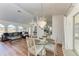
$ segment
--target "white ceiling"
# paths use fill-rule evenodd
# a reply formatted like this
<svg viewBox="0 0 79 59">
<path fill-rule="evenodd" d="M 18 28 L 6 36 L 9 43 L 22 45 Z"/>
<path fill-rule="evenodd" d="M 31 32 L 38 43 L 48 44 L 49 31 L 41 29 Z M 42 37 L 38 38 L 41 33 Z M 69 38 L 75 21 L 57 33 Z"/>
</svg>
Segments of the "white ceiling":
<svg viewBox="0 0 79 59">
<path fill-rule="evenodd" d="M 58 14 L 65 14 L 66 13 L 68 9 L 71 5 L 70 3 L 42 3 L 44 4 L 38 3 L 15 3 L 17 4 L 13 3 L 15 4 L 9 3 L 0 3 L 0 19 L 2 20 L 6 20 L 10 21 L 23 23 L 27 23 L 31 22 L 35 15 L 36 16 L 46 16 Z M 17 10 L 20 10 L 22 12 L 17 12 Z M 42 7 L 41 8 L 41 6 L 42 6 Z"/>
<path fill-rule="evenodd" d="M 26 12 L 17 6 L 13 4 L 10 3 L 8 4 L 9 3 L 5 4 L 7 3 L 2 4 L 4 3 L 0 4 L 0 18 L 1 20 L 5 20 L 14 22 L 23 23 L 29 23 L 33 18 L 33 16 L 27 12 Z M 17 12 L 17 10 L 21 10 L 21 13 Z"/>
<path fill-rule="evenodd" d="M 28 4 L 22 3 L 21 3 L 17 4 L 17 5 L 22 8 L 26 11 L 34 15 L 41 16 L 41 15 L 44 16 L 52 15 L 59 14 L 65 14 L 71 5 L 70 3 L 26 3 Z"/>
</svg>

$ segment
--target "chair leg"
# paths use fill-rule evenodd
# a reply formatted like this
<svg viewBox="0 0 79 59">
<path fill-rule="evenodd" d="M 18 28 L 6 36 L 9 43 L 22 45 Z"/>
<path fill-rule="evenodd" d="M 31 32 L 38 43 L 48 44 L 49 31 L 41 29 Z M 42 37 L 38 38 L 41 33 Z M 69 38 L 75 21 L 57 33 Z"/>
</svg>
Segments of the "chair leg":
<svg viewBox="0 0 79 59">
<path fill-rule="evenodd" d="M 28 56 L 30 56 L 30 53 L 28 51 Z"/>
<path fill-rule="evenodd" d="M 45 54 L 42 56 L 46 56 L 46 50 L 45 48 L 43 53 Z"/>
</svg>

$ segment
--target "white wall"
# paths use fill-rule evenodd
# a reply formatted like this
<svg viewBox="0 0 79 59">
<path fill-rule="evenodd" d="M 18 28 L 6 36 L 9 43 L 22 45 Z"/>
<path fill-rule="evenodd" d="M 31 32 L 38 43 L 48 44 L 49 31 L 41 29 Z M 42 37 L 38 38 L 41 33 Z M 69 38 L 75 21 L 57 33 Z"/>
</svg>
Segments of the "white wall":
<svg viewBox="0 0 79 59">
<path fill-rule="evenodd" d="M 67 19 L 64 21 L 66 21 L 65 26 L 65 49 L 73 49 L 73 16 L 77 13 L 79 12 L 79 4 L 77 4 L 74 6 L 73 7 L 71 11 L 70 9 L 67 15 Z"/>
<path fill-rule="evenodd" d="M 63 43 L 64 39 L 64 16 L 62 15 L 54 15 L 56 16 L 52 16 L 52 33 L 53 39 L 56 39 L 58 43 Z"/>
</svg>

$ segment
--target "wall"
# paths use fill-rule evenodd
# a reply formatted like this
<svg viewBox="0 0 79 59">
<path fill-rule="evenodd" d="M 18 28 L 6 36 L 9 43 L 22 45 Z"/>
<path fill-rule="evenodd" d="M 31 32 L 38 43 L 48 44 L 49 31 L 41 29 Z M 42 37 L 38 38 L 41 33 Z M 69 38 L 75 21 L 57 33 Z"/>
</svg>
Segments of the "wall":
<svg viewBox="0 0 79 59">
<path fill-rule="evenodd" d="M 53 39 L 56 39 L 58 43 L 63 43 L 64 39 L 64 16 L 62 15 L 56 15 L 52 16 L 52 33 Z"/>
<path fill-rule="evenodd" d="M 67 16 L 65 22 L 66 22 L 65 25 L 65 49 L 73 49 L 73 16 L 77 13 L 79 12 L 79 4 L 75 4 L 72 9 L 73 10 L 69 10 L 69 13 L 68 11 Z"/>
</svg>

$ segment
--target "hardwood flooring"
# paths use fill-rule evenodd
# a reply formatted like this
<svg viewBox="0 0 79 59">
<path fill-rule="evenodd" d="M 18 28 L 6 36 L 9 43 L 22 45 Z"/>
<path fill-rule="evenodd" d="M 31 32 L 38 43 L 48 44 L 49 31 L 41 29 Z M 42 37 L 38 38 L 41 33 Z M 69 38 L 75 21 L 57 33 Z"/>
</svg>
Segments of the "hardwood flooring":
<svg viewBox="0 0 79 59">
<path fill-rule="evenodd" d="M 25 39 L 20 39 L 18 40 L 10 41 L 0 42 L 0 56 L 27 56 L 27 51 L 28 53 L 27 46 Z M 56 55 L 57 56 L 63 56 L 62 45 L 61 44 L 57 44 Z M 46 56 L 53 56 L 54 54 L 52 52 L 48 51 L 46 51 Z"/>
</svg>

